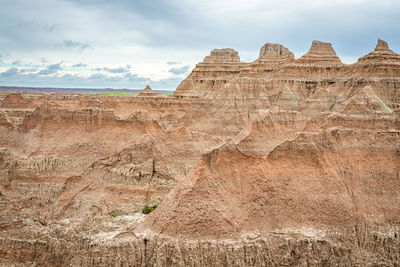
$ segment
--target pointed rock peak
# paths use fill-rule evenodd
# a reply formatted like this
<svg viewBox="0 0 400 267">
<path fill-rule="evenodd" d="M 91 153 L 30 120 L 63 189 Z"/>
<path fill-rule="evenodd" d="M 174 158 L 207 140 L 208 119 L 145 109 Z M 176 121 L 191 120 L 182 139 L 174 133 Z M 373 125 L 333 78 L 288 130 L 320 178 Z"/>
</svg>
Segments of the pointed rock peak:
<svg viewBox="0 0 400 267">
<path fill-rule="evenodd" d="M 388 43 L 384 40 L 378 39 L 378 42 L 376 46 L 375 50 L 360 58 L 359 57 L 358 63 L 382 63 L 391 62 L 400 63 L 400 55 L 396 53 L 389 49 Z"/>
<path fill-rule="evenodd" d="M 328 42 L 325 42 L 317 40 L 313 40 L 312 45 L 312 47 L 332 47 L 332 44 Z"/>
<path fill-rule="evenodd" d="M 160 96 L 160 94 L 159 93 L 155 93 L 148 84 L 138 95 L 139 96 Z"/>
<path fill-rule="evenodd" d="M 285 61 L 292 60 L 294 59 L 294 54 L 287 48 L 280 44 L 274 43 L 267 43 L 262 46 L 260 50 L 259 56 L 260 57 L 256 60 L 260 62 L 277 63 L 281 63 Z"/>
<path fill-rule="evenodd" d="M 233 55 L 234 56 L 238 56 L 238 52 L 231 48 L 225 48 L 221 49 L 213 49 L 210 54 L 213 56 L 229 56 Z"/>
<path fill-rule="evenodd" d="M 324 42 L 316 40 L 314 40 L 311 47 L 307 53 L 300 58 L 301 59 L 296 60 L 297 63 L 302 63 L 314 65 L 323 65 L 342 64 L 341 60 L 340 59 L 336 54 L 335 50 L 332 48 L 332 44 L 328 42 Z"/>
<path fill-rule="evenodd" d="M 293 53 L 289 51 L 289 49 L 280 44 L 276 43 L 267 43 L 263 45 L 260 50 L 260 57 L 266 55 L 270 54 L 285 55 L 293 55 Z"/>
<path fill-rule="evenodd" d="M 143 92 L 153 92 L 153 91 L 149 85 L 146 85 L 145 90 L 144 88 Z"/>
<path fill-rule="evenodd" d="M 215 49 L 211 51 L 210 55 L 204 58 L 204 62 L 209 63 L 230 63 L 235 62 L 239 63 L 240 62 L 240 58 L 238 52 L 231 48 L 225 48 L 221 49 Z"/>
<path fill-rule="evenodd" d="M 378 42 L 376 46 L 375 51 L 389 50 L 389 47 L 387 42 L 383 40 L 379 39 L 378 38 Z"/>
</svg>

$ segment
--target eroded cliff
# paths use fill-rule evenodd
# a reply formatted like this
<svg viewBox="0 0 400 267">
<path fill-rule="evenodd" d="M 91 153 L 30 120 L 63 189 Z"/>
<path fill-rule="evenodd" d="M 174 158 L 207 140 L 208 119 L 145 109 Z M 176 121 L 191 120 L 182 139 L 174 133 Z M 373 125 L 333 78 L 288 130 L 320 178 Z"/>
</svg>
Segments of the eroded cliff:
<svg viewBox="0 0 400 267">
<path fill-rule="evenodd" d="M 308 53 L 298 59 L 284 45 L 268 43 L 261 48 L 258 59 L 250 63 L 240 62 L 239 53 L 232 49 L 214 49 L 168 97 L 155 93 L 147 86 L 138 96 L 126 97 L 71 95 L 2 94 L 0 100 L 0 265 L 81 266 L 150 266 L 190 265 L 241 266 L 287 265 L 314 266 L 338 265 L 343 266 L 396 265 L 400 260 L 400 56 L 391 50 L 386 42 L 379 40 L 375 50 L 350 65 L 343 64 L 330 43 L 314 41 Z M 140 212 L 143 205 L 159 205 L 149 216 Z"/>
</svg>

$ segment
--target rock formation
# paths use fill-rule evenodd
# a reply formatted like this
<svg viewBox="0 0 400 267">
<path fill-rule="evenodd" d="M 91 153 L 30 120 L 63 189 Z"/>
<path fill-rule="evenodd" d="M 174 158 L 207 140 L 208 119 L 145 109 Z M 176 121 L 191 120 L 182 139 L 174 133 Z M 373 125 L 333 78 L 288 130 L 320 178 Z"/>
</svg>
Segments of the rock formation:
<svg viewBox="0 0 400 267">
<path fill-rule="evenodd" d="M 155 93 L 148 84 L 138 95 L 138 96 L 143 97 L 159 97 L 163 96 L 163 95 L 159 93 Z"/>
<path fill-rule="evenodd" d="M 366 55 L 362 57 L 357 61 L 360 63 L 379 63 L 383 62 L 388 63 L 395 63 L 399 64 L 400 62 L 400 55 L 396 53 L 389 49 L 388 43 L 384 41 L 380 39 L 379 39 L 377 44 L 375 50 Z"/>
<path fill-rule="evenodd" d="M 221 49 L 215 49 L 211 51 L 210 55 L 205 57 L 203 62 L 212 64 L 213 63 L 224 63 L 222 64 L 229 63 L 235 63 L 240 62 L 240 58 L 239 57 L 238 52 L 233 49 L 229 48 L 225 48 Z"/>
<path fill-rule="evenodd" d="M 282 64 L 286 62 L 294 60 L 294 54 L 287 49 L 287 48 L 280 44 L 272 43 L 266 43 L 261 47 L 258 59 L 250 64 L 253 65 L 259 65 L 261 64 L 266 66 L 264 67 L 270 67 L 276 65 Z"/>
<path fill-rule="evenodd" d="M 366 114 L 378 112 L 383 113 L 392 113 L 392 110 L 378 97 L 374 91 L 370 86 L 365 86 L 367 87 L 362 88 L 359 92 L 347 100 L 343 103 L 336 103 L 339 108 L 338 111 L 342 113 L 359 114 Z"/>
<path fill-rule="evenodd" d="M 174 93 L 175 96 L 204 96 L 210 92 L 224 85 L 236 74 L 240 71 L 242 64 L 237 51 L 229 48 L 222 49 L 215 49 L 211 51 L 210 55 L 204 58 L 203 62 L 197 64 L 195 68 L 189 76 L 184 80 L 181 83 L 177 88 Z"/>
<path fill-rule="evenodd" d="M 329 65 L 329 64 L 333 65 L 342 64 L 341 61 L 332 47 L 332 44 L 327 42 L 323 42 L 314 40 L 310 49 L 307 53 L 297 60 L 296 59 L 296 63 L 315 65 Z"/>
<path fill-rule="evenodd" d="M 298 59 L 283 45 L 267 43 L 261 48 L 259 58 L 250 63 L 242 62 L 234 49 L 216 49 L 203 59 L 169 97 L 161 97 L 148 86 L 137 96 L 130 97 L 45 94 L 0 93 L 0 266 L 198 266 L 271 266 L 278 265 L 301 266 L 396 266 L 400 260 L 400 74 L 399 55 L 389 49 L 386 42 L 379 40 L 374 51 L 362 57 L 354 64 L 342 64 L 330 43 L 314 41 L 308 53 Z M 152 207 L 157 204 L 157 208 L 148 215 L 141 212 L 145 205 Z"/>
</svg>

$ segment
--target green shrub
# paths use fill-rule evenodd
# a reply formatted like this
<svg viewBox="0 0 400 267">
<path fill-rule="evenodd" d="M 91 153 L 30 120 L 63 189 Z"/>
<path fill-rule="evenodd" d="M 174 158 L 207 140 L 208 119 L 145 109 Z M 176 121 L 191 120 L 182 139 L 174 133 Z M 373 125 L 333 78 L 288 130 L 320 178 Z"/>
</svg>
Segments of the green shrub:
<svg viewBox="0 0 400 267">
<path fill-rule="evenodd" d="M 113 217 L 117 217 L 119 215 L 115 213 L 111 213 L 112 218 Z"/>
<path fill-rule="evenodd" d="M 158 206 L 158 204 L 156 204 L 152 206 L 145 205 L 142 209 L 142 213 L 144 214 L 148 214 L 155 210 Z"/>
</svg>

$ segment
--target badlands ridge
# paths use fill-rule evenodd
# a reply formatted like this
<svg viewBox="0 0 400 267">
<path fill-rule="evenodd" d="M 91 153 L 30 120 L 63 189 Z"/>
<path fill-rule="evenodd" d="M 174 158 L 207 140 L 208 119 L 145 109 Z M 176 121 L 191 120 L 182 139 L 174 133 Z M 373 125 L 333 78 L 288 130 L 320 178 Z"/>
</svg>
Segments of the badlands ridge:
<svg viewBox="0 0 400 267">
<path fill-rule="evenodd" d="M 238 52 L 232 49 L 215 49 L 199 63 L 170 96 L 155 93 L 148 85 L 139 95 L 131 97 L 45 94 L 0 94 L 0 266 L 198 266 L 269 266 L 284 265 L 307 266 L 396 266 L 400 260 L 400 55 L 390 50 L 386 42 L 379 39 L 375 50 L 350 65 L 343 64 L 330 43 L 313 41 L 310 50 L 298 60 L 284 45 L 268 43 L 261 47 L 258 59 L 249 63 L 241 62 Z M 147 215 L 138 212 L 143 206 L 157 204 L 159 208 Z"/>
</svg>

